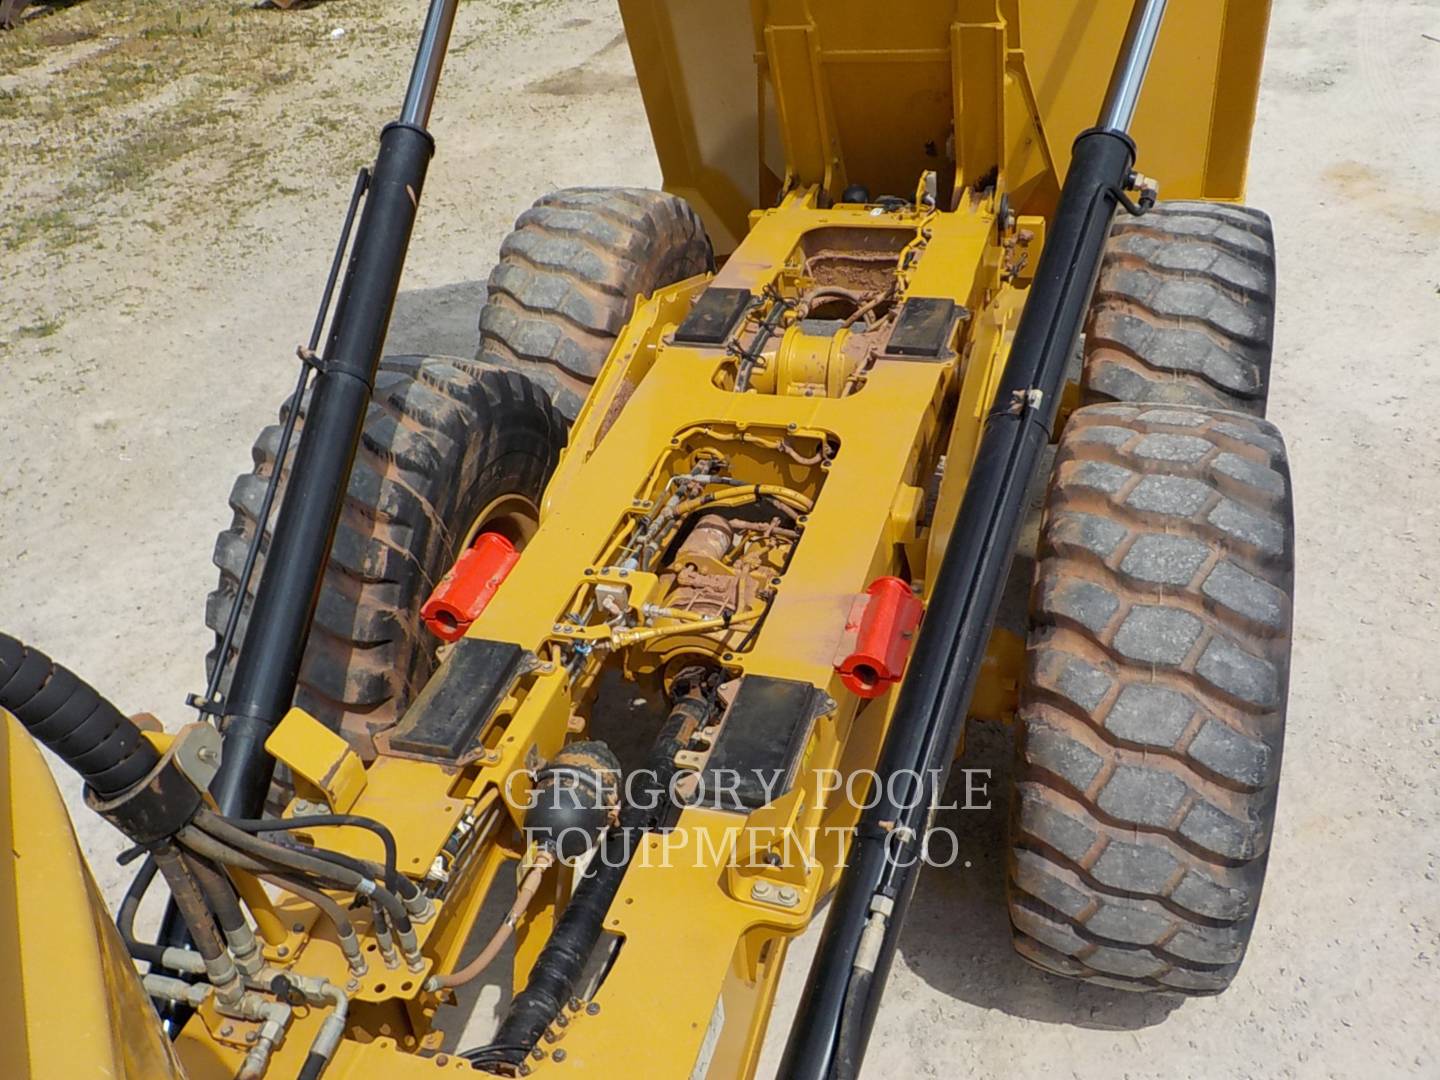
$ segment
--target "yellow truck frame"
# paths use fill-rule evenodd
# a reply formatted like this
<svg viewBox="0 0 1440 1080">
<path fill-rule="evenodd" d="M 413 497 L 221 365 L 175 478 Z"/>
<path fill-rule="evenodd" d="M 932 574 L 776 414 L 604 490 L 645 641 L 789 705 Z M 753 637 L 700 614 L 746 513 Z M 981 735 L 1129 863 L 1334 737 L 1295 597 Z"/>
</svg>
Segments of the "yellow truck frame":
<svg viewBox="0 0 1440 1080">
<path fill-rule="evenodd" d="M 419 1077 L 476 1068 L 551 1076 L 751 1077 L 755 1071 L 788 945 L 856 865 L 864 802 L 835 781 L 877 769 L 923 651 L 906 672 L 843 669 L 873 583 L 897 578 L 937 621 L 947 553 L 976 528 L 977 472 L 997 417 L 1041 416 L 1042 442 L 1080 402 L 1073 383 L 1059 402 L 1007 381 L 1007 368 L 1062 219 L 1073 146 L 1117 93 L 1116 57 L 1154 51 L 1138 112 L 1110 135 L 1141 150 L 1101 191 L 1106 215 L 1166 198 L 1229 203 L 1242 199 L 1269 3 L 1223 0 L 1057 5 L 1031 0 L 898 1 L 881 11 L 859 0 L 620 1 L 666 185 L 704 218 L 720 267 L 639 297 L 577 418 L 512 570 L 372 760 L 298 709 L 255 736 L 293 778 L 288 814 L 313 844 L 358 861 L 381 857 L 375 832 L 351 825 L 302 825 L 314 808 L 384 823 L 402 875 L 420 883 L 437 863 L 448 871 L 413 922 L 413 948 L 390 939 L 373 903 L 348 910 L 366 960 L 361 973 L 315 894 L 270 889 L 238 858 L 226 871 L 249 917 L 267 980 L 244 993 L 286 1006 L 280 1035 L 273 1015 L 224 1000 L 213 970 L 193 967 L 190 989 L 147 976 L 148 994 L 195 1010 L 166 1040 L 67 829 L 62 806 L 18 720 L 0 725 L 4 833 L 16 857 L 0 860 L 0 966 L 12 1051 L 35 1076 L 296 1076 L 317 1053 L 326 1077 Z M 526 808 L 545 768 L 595 733 L 591 714 L 616 676 L 648 697 L 718 695 L 687 729 L 679 765 L 688 799 L 662 827 L 642 832 L 603 920 L 603 974 L 576 988 L 535 1042 L 467 1059 L 445 1049 L 436 1011 L 499 882 L 516 879 L 514 993 L 524 995 L 582 874 L 526 836 Z M 792 750 L 768 757 L 786 776 L 764 799 L 736 807 L 705 795 L 706 764 L 759 686 L 772 695 L 753 707 L 789 717 Z M 1009 721 L 1025 676 L 1022 642 L 989 623 L 979 622 L 980 655 L 961 713 Z M 435 3 L 398 138 L 422 135 L 454 4 Z M 485 710 L 476 737 L 452 754 L 425 742 L 443 694 Z M 161 764 L 204 787 L 207 723 L 172 737 L 147 732 Z M 785 1075 L 853 1075 L 853 1032 L 819 1055 L 796 1034 Z M 485 692 L 455 674 L 483 651 L 521 659 Z M 850 964 L 894 930 L 867 892 Z M 824 974 L 813 975 L 801 1016 L 819 1032 L 825 1015 Z M 173 836 L 221 835 L 210 799 Z M 326 984 L 347 1001 L 343 1032 L 327 1034 Z M 371 185 L 369 216 L 385 194 L 386 142 Z M 704 513 L 725 544 L 696 555 Z M 714 601 L 715 581 L 733 580 L 733 597 Z"/>
</svg>

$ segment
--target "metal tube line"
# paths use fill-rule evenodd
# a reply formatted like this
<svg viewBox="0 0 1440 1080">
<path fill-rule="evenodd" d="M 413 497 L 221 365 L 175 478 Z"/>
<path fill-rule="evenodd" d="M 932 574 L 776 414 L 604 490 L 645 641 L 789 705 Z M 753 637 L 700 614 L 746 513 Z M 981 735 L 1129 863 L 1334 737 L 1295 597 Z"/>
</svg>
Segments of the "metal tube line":
<svg viewBox="0 0 1440 1080">
<path fill-rule="evenodd" d="M 425 22 L 399 120 L 400 123 L 425 128 L 428 124 L 459 0 L 432 0 Z"/>
<path fill-rule="evenodd" d="M 1147 70 L 1152 57 L 1167 5 L 1167 0 L 1136 0 L 1097 124 L 1100 129 L 1127 133 L 1132 123 Z"/>
</svg>

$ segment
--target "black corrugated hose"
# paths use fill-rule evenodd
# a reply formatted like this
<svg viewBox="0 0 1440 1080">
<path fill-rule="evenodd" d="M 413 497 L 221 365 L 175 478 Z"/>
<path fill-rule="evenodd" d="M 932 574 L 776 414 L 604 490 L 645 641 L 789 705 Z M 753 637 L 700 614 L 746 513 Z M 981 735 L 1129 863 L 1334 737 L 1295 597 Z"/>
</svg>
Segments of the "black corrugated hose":
<svg viewBox="0 0 1440 1080">
<path fill-rule="evenodd" d="M 113 799 L 141 780 L 159 764 L 159 754 L 128 717 L 65 667 L 53 662 L 46 654 L 0 632 L 0 706 L 12 713 L 30 733 L 74 768 L 101 799 Z"/>
</svg>

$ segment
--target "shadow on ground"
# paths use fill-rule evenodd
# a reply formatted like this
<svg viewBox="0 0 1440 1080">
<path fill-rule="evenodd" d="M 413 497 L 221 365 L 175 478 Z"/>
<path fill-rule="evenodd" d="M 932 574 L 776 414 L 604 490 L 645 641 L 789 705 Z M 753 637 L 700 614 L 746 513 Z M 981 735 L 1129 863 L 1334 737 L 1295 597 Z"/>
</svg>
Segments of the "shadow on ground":
<svg viewBox="0 0 1440 1080">
<path fill-rule="evenodd" d="M 403 291 L 397 298 L 385 347 L 386 354 L 423 354 L 474 358 L 479 344 L 478 317 L 486 295 L 486 281 L 472 280 L 432 288 Z"/>
<path fill-rule="evenodd" d="M 972 805 L 985 806 L 987 790 L 990 809 L 942 810 L 936 820 L 937 837 L 930 854 L 940 864 L 952 858 L 950 866 L 934 866 L 922 876 L 901 936 L 899 952 L 909 970 L 945 995 L 984 1008 L 1035 1021 L 1111 1030 L 1133 1030 L 1161 1023 L 1184 1000 L 1092 987 L 1041 972 L 1022 960 L 1012 949 L 1005 894 L 1005 859 L 1010 786 L 1014 770 L 1014 729 L 979 722 L 970 724 L 962 766 L 990 773 L 971 772 Z M 957 767 L 943 805 L 965 805 L 965 782 Z"/>
</svg>

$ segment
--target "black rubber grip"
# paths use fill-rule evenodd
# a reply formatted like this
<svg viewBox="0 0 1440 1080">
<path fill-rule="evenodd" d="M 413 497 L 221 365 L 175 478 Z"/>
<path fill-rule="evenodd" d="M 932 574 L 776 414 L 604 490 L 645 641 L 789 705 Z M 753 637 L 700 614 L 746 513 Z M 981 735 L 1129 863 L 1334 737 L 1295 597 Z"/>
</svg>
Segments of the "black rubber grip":
<svg viewBox="0 0 1440 1080">
<path fill-rule="evenodd" d="M 74 768 L 101 799 L 112 799 L 133 786 L 158 765 L 159 757 L 151 743 L 144 738 L 135 724 L 82 680 L 38 650 L 26 646 L 14 638 L 0 632 L 0 706 L 15 715 L 28 731 Z"/>
</svg>

